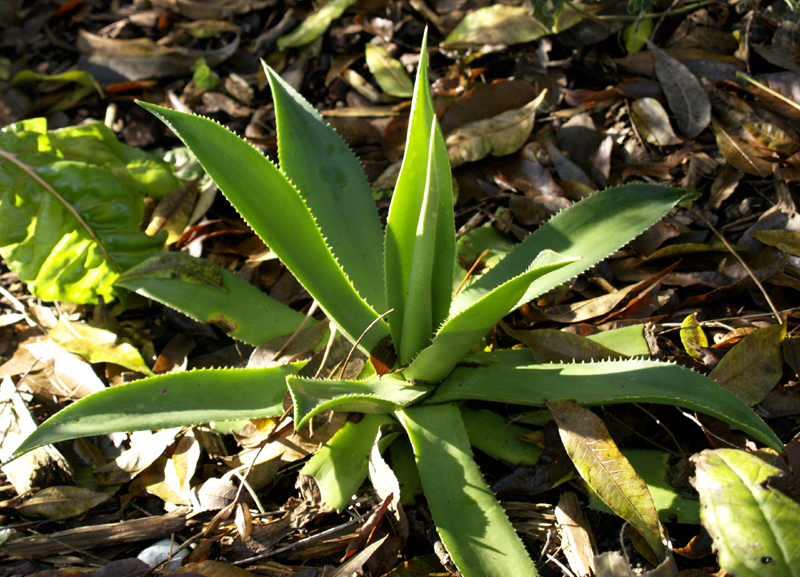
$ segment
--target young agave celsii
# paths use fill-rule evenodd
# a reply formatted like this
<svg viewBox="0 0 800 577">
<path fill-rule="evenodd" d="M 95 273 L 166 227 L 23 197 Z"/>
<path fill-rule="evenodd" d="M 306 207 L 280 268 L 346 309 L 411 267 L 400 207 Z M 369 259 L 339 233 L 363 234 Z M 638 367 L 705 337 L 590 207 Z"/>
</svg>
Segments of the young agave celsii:
<svg viewBox="0 0 800 577">
<path fill-rule="evenodd" d="M 153 377 L 91 395 L 58 412 L 23 443 L 16 455 L 45 444 L 89 435 L 281 415 L 287 386 L 294 404 L 294 418 L 297 428 L 323 410 L 364 413 L 361 419 L 348 421 L 306 465 L 301 473 L 317 484 L 324 501 L 336 510 L 346 507 L 365 478 L 373 444 L 387 424 L 405 430 L 437 530 L 460 572 L 467 577 L 536 575 L 535 566 L 473 460 L 470 438 L 501 438 L 474 419 L 462 419 L 463 400 L 533 406 L 572 399 L 584 404 L 642 401 L 678 405 L 723 419 L 777 450 L 783 447 L 773 432 L 741 401 L 706 377 L 676 366 L 640 359 L 569 365 L 536 364 L 529 349 L 470 354 L 486 333 L 510 311 L 594 266 L 661 218 L 680 201 L 693 197 L 684 191 L 649 184 L 627 185 L 599 192 L 559 213 L 516 246 L 505 258 L 453 297 L 455 249 L 451 177 L 447 149 L 436 119 L 427 78 L 426 44 L 423 40 L 403 163 L 383 235 L 369 186 L 357 160 L 338 135 L 322 122 L 320 114 L 272 70 L 266 67 L 275 103 L 280 170 L 251 146 L 212 120 L 144 103 L 183 140 L 244 219 L 311 294 L 337 329 L 367 355 L 391 339 L 399 360 L 391 373 L 380 375 L 369 360 L 357 378 L 315 378 L 298 374 L 305 362 L 267 368 L 201 370 Z M 160 255 L 124 276 L 119 284 L 204 320 L 223 320 L 235 337 L 256 345 L 296 330 L 303 317 L 210 263 L 195 267 L 196 258 Z M 174 275 L 169 267 L 203 271 L 198 274 Z"/>
</svg>

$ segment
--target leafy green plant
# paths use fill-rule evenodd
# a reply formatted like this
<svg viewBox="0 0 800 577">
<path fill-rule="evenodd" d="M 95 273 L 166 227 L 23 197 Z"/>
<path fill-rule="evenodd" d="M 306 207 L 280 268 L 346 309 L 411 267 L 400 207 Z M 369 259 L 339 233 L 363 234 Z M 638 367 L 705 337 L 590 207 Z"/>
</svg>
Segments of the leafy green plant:
<svg viewBox="0 0 800 577">
<path fill-rule="evenodd" d="M 294 424 L 298 428 L 322 410 L 365 412 L 363 419 L 348 422 L 301 471 L 318 484 L 323 500 L 333 508 L 343 509 L 364 480 L 369 452 L 381 427 L 400 424 L 410 439 L 423 489 L 441 538 L 463 576 L 536 575 L 534 564 L 472 458 L 470 433 L 461 414 L 463 400 L 534 406 L 572 399 L 586 405 L 638 401 L 677 405 L 721 418 L 777 450 L 782 443 L 745 404 L 704 376 L 677 366 L 642 359 L 573 364 L 536 364 L 530 349 L 473 353 L 485 335 L 510 311 L 592 267 L 664 216 L 677 203 L 693 196 L 683 191 L 655 185 L 630 185 L 601 191 L 555 216 L 460 292 L 452 290 L 456 247 L 450 170 L 446 147 L 435 116 L 427 78 L 426 49 L 423 43 L 404 160 L 383 234 L 369 186 L 357 159 L 334 131 L 324 125 L 318 112 L 269 68 L 265 69 L 273 92 L 279 137 L 280 170 L 248 144 L 210 120 L 143 103 L 181 137 L 238 211 L 316 300 L 337 329 L 365 355 L 361 374 L 346 374 L 347 360 L 339 372 L 320 378 L 299 375 L 303 362 L 274 368 L 203 370 L 153 377 L 91 395 L 54 415 L 23 443 L 16 455 L 46 444 L 88 435 L 280 415 L 287 386 L 294 404 Z M 297 329 L 303 317 L 211 265 L 190 257 L 164 254 L 129 271 L 117 283 L 200 318 L 224 323 L 235 337 L 257 344 Z M 396 362 L 379 352 L 394 349 Z M 469 418 L 470 423 L 492 422 Z"/>
</svg>

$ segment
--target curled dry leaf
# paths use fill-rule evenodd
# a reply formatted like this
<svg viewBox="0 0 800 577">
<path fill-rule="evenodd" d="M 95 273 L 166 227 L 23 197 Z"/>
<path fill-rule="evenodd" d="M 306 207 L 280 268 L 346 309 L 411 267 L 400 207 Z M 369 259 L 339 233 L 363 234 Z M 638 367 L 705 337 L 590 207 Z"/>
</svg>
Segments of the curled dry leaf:
<svg viewBox="0 0 800 577">
<path fill-rule="evenodd" d="M 695 138 L 708 126 L 711 120 L 711 105 L 708 96 L 699 81 L 686 66 L 648 40 L 647 45 L 653 58 L 656 76 L 661 84 L 669 105 L 675 115 L 679 129 L 687 138 Z"/>
<path fill-rule="evenodd" d="M 453 168 L 468 162 L 479 160 L 489 155 L 498 156 L 510 154 L 519 150 L 528 138 L 533 128 L 536 110 L 543 101 L 546 95 L 546 89 L 533 100 L 521 108 L 505 112 L 493 118 L 467 124 L 453 131 L 446 140 L 450 162 Z"/>
<path fill-rule="evenodd" d="M 634 121 L 643 139 L 650 144 L 661 146 L 677 145 L 683 142 L 674 133 L 667 114 L 662 105 L 655 98 L 643 98 L 635 101 L 631 104 L 631 113 Z"/>
</svg>

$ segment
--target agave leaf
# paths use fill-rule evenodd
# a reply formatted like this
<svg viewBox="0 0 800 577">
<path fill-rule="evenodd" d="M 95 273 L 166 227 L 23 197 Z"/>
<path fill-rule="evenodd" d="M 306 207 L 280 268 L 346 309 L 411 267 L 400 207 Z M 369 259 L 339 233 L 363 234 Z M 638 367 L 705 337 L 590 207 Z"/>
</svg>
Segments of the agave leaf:
<svg viewBox="0 0 800 577">
<path fill-rule="evenodd" d="M 452 281 L 455 253 L 455 237 L 452 196 L 452 180 L 443 137 L 437 127 L 427 72 L 427 32 L 423 42 L 412 104 L 405 154 L 386 225 L 385 252 L 385 265 L 387 304 L 393 311 L 391 315 L 392 339 L 398 351 L 412 351 L 399 355 L 401 364 L 407 363 L 412 355 L 428 343 L 418 336 L 425 334 L 424 339 L 430 339 L 433 331 L 447 316 L 452 296 Z M 414 277 L 419 279 L 426 267 L 418 259 L 428 262 L 433 259 L 428 291 L 414 297 L 420 299 L 414 306 L 421 306 L 419 310 L 406 311 L 409 292 L 416 289 L 411 286 L 412 269 L 417 266 L 421 269 Z M 428 197 L 430 210 L 436 214 L 425 217 L 422 212 L 430 182 L 438 185 L 437 198 Z M 420 225 L 425 222 L 428 226 L 424 246 L 417 247 L 417 237 Z M 407 329 L 415 331 L 408 346 L 403 343 L 404 333 Z M 419 303 L 428 299 L 425 307 Z"/>
<path fill-rule="evenodd" d="M 720 567 L 738 576 L 793 577 L 800 575 L 800 536 L 797 531 L 800 517 L 800 504 L 770 484 L 769 477 L 782 475 L 781 471 L 755 455 L 733 449 L 705 450 L 692 458 L 696 467 L 694 485 L 700 495 L 702 523 L 714 539 L 714 548 L 718 551 Z"/>
<path fill-rule="evenodd" d="M 94 161 L 64 160 L 62 150 L 55 145 L 43 119 L 17 123 L 0 131 L 0 254 L 33 294 L 47 301 L 62 300 L 78 303 L 97 303 L 99 295 L 109 301 L 116 297 L 113 284 L 119 274 L 162 248 L 165 236 L 150 237 L 141 232 L 139 225 L 143 215 L 143 201 L 148 189 L 137 181 L 126 169 L 124 160 L 108 151 L 104 142 L 97 145 L 108 153 Z"/>
<path fill-rule="evenodd" d="M 644 335 L 644 325 L 639 324 L 601 332 L 589 336 L 586 338 L 626 356 L 650 356 L 650 350 Z"/>
<path fill-rule="evenodd" d="M 140 103 L 168 125 L 190 148 L 206 171 L 253 229 L 317 300 L 321 306 L 351 340 L 357 340 L 378 317 L 377 313 L 360 297 L 332 254 L 305 202 L 283 174 L 257 150 L 220 125 L 206 118 L 183 113 L 149 104 Z M 362 346 L 369 351 L 390 332 L 386 323 L 380 319 L 363 338 Z"/>
<path fill-rule="evenodd" d="M 541 226 L 510 252 L 508 256 L 456 296 L 452 302 L 451 315 L 465 309 L 488 292 L 527 269 L 530 262 L 543 250 L 549 249 L 562 254 L 580 255 L 582 259 L 534 282 L 514 308 L 523 304 L 594 266 L 659 220 L 677 203 L 697 195 L 680 190 L 656 185 L 636 184 L 611 188 L 598 192 L 566 209 Z"/>
<path fill-rule="evenodd" d="M 532 429 L 512 423 L 508 423 L 504 417 L 487 409 L 472 410 L 462 407 L 460 412 L 472 446 L 496 459 L 515 465 L 532 465 L 537 462 L 543 451 L 538 446 L 524 441 L 520 437 L 525 434 L 531 433 Z"/>
<path fill-rule="evenodd" d="M 242 279 L 205 259 L 196 258 L 184 253 L 166 252 L 155 256 L 128 271 L 117 279 L 116 284 L 167 305 L 201 322 L 218 323 L 228 330 L 229 335 L 250 345 L 259 346 L 275 338 L 295 332 L 306 316 L 275 300 Z"/>
<path fill-rule="evenodd" d="M 483 476 L 473 459 L 470 443 L 458 409 L 455 405 L 411 407 L 397 413 L 411 440 L 424 490 L 436 528 L 459 571 L 465 577 L 484 577 L 533 576 L 539 575 L 525 548 L 500 505 L 489 489 Z"/>
<path fill-rule="evenodd" d="M 371 189 L 359 161 L 342 139 L 330 126 L 326 125 L 318 112 L 272 69 L 263 65 L 272 90 L 276 114 L 280 167 L 306 202 L 321 229 L 334 256 L 364 299 L 380 313 L 386 312 L 384 281 L 376 272 L 383 268 L 383 233 Z"/>
<path fill-rule="evenodd" d="M 294 404 L 296 427 L 300 427 L 312 417 L 323 410 L 350 411 L 368 413 L 388 413 L 399 409 L 419 400 L 431 391 L 430 387 L 411 386 L 401 379 L 391 376 L 360 381 L 312 379 L 297 377 L 287 377 L 287 382 Z"/>
<path fill-rule="evenodd" d="M 560 255 L 549 251 L 543 251 L 531 265 L 529 270 L 495 289 L 465 310 L 459 312 L 446 321 L 434 338 L 432 344 L 420 353 L 403 372 L 404 376 L 409 379 L 435 383 L 445 378 L 450 372 L 488 331 L 507 314 L 513 305 L 535 280 L 575 262 L 577 258 Z"/>
<path fill-rule="evenodd" d="M 348 421 L 342 427 L 306 464 L 299 474 L 313 478 L 320 491 L 323 502 L 339 511 L 343 510 L 349 503 L 367 476 L 370 451 L 376 441 L 379 429 L 383 425 L 395 422 L 391 416 L 386 414 L 365 414 L 359 422 Z"/>
<path fill-rule="evenodd" d="M 75 438 L 118 432 L 161 429 L 215 421 L 278 416 L 283 413 L 283 401 L 286 390 L 286 376 L 297 372 L 305 363 L 295 363 L 283 366 L 263 369 L 216 369 L 167 374 L 109 388 L 86 397 L 61 410 L 36 429 L 14 452 L 13 458 L 41 446 Z"/>
<path fill-rule="evenodd" d="M 570 401 L 544 401 L 547 407 L 555 418 L 564 447 L 582 477 L 599 497 L 618 515 L 631 524 L 644 538 L 660 561 L 666 557 L 665 536 L 653 500 L 646 485 L 617 447 L 602 420 L 588 410 Z"/>
<path fill-rule="evenodd" d="M 457 367 L 426 403 L 444 403 L 468 399 L 538 406 L 543 404 L 543 400 L 573 400 L 583 405 L 593 405 L 632 402 L 650 402 L 677 406 L 705 413 L 728 423 L 778 451 L 782 451 L 783 445 L 773 431 L 743 402 L 705 376 L 677 365 L 647 360 L 608 361 L 582 364 L 531 364 L 532 356 L 528 350 L 513 350 L 469 356 L 471 367 Z"/>
</svg>

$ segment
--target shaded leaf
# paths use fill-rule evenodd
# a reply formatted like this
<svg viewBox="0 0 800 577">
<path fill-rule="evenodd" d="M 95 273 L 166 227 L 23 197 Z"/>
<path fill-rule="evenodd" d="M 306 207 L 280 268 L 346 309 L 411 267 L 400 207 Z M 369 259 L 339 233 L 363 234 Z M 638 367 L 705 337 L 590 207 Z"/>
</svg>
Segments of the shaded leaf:
<svg viewBox="0 0 800 577">
<path fill-rule="evenodd" d="M 708 96 L 697 78 L 686 66 L 648 40 L 647 44 L 655 65 L 655 72 L 665 94 L 670 107 L 675 116 L 680 131 L 688 138 L 695 138 L 708 126 L 711 120 L 711 104 Z"/>
<path fill-rule="evenodd" d="M 656 509 L 646 484 L 636 473 L 630 463 L 620 452 L 601 419 L 588 410 L 570 401 L 545 401 L 545 404 L 556 420 L 565 449 L 582 477 L 609 508 L 632 525 L 645 539 L 659 559 L 664 559 L 667 554 L 664 531 L 659 521 Z"/>
<path fill-rule="evenodd" d="M 700 495 L 702 521 L 714 540 L 714 547 L 718 553 L 720 566 L 732 574 L 747 576 L 800 576 L 800 536 L 797 531 L 797 520 L 800 516 L 800 504 L 765 483 L 770 477 L 782 474 L 780 470 L 756 455 L 733 449 L 705 450 L 692 458 L 697 470 L 694 485 Z"/>
<path fill-rule="evenodd" d="M 725 355 L 709 376 L 723 387 L 733 393 L 745 403 L 751 406 L 761 402 L 779 381 L 783 373 L 783 354 L 781 344 L 786 335 L 786 325 L 774 325 L 754 332 L 747 335 Z"/>
<path fill-rule="evenodd" d="M 95 89 L 102 99 L 104 96 L 103 90 L 95 79 L 88 73 L 82 70 L 74 70 L 52 75 L 41 74 L 31 70 L 19 71 L 11 80 L 9 84 L 14 85 L 26 81 L 61 82 L 72 82 Z"/>
<path fill-rule="evenodd" d="M 666 112 L 661 104 L 655 98 L 644 98 L 634 101 L 631 105 L 631 112 L 635 123 L 642 137 L 646 142 L 659 146 L 665 146 L 681 144 L 682 140 L 675 135 Z"/>
<path fill-rule="evenodd" d="M 462 407 L 462 418 L 472 446 L 496 459 L 515 465 L 533 465 L 542 453 L 540 448 L 520 439 L 520 436 L 531 432 L 529 428 L 519 425 L 508 423 L 504 417 L 487 409 L 474 410 Z"/>
<path fill-rule="evenodd" d="M 617 360 L 624 356 L 609 348 L 588 338 L 554 329 L 522 330 L 514 330 L 504 326 L 503 330 L 508 334 L 530 348 L 536 363 L 597 361 L 610 359 Z"/>
<path fill-rule="evenodd" d="M 712 119 L 711 126 L 715 136 L 718 148 L 730 165 L 751 175 L 766 177 L 772 174 L 772 163 L 763 158 L 764 153 L 759 151 L 751 144 L 739 136 L 729 128 Z"/>
<path fill-rule="evenodd" d="M 498 156 L 508 155 L 520 149 L 530 135 L 534 124 L 536 111 L 545 98 L 547 91 L 543 90 L 536 98 L 521 108 L 504 112 L 492 118 L 469 123 L 458 128 L 449 134 L 446 140 L 450 162 L 453 168 L 468 162 L 479 160 L 489 155 Z"/>
<path fill-rule="evenodd" d="M 342 15 L 347 8 L 355 2 L 355 0 L 331 0 L 314 13 L 305 18 L 299 26 L 291 32 L 283 36 L 277 40 L 278 47 L 282 49 L 299 47 L 311 43 L 325 33 L 331 23 Z"/>
<path fill-rule="evenodd" d="M 384 47 L 368 43 L 365 48 L 366 62 L 371 73 L 382 90 L 389 95 L 401 98 L 409 98 L 413 93 L 413 82 L 400 61 L 390 56 Z"/>
<path fill-rule="evenodd" d="M 800 256 L 800 232 L 787 230 L 759 230 L 752 233 L 755 238 L 766 245 L 775 247 L 795 256 Z"/>
<path fill-rule="evenodd" d="M 83 514 L 90 509 L 106 501 L 112 497 L 115 492 L 99 492 L 84 488 L 68 486 L 55 486 L 46 488 L 27 498 L 15 508 L 23 514 L 30 517 L 50 519 L 59 519 Z"/>
<path fill-rule="evenodd" d="M 441 406 L 416 407 L 399 412 L 398 416 L 410 437 L 423 486 L 436 528 L 453 560 L 464 577 L 507 577 L 511 575 L 538 575 L 535 567 L 504 511 L 490 491 L 472 456 L 469 439 L 462 423 L 459 410 L 454 404 Z"/>
</svg>

